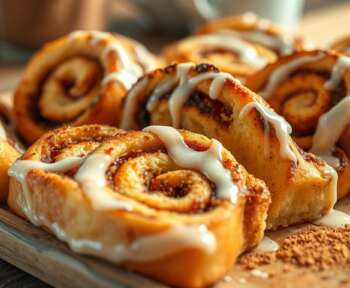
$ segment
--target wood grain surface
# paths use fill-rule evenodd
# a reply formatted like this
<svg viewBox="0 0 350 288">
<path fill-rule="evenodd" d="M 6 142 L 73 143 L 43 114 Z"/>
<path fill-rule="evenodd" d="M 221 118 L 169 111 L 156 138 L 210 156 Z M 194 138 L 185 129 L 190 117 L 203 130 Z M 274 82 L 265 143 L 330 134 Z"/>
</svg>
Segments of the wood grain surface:
<svg viewBox="0 0 350 288">
<path fill-rule="evenodd" d="M 51 285 L 57 287 L 74 287 L 97 288 L 126 287 L 161 288 L 166 286 L 131 272 L 121 269 L 110 263 L 89 257 L 76 254 L 69 249 L 66 244 L 58 240 L 47 232 L 34 226 L 10 212 L 7 207 L 0 207 L 0 255 L 2 259 L 31 274 Z M 255 274 L 239 265 L 235 265 L 213 288 L 243 287 L 248 288 L 303 288 L 318 287 L 323 288 L 349 287 L 350 265 L 339 267 L 322 271 L 314 271 L 310 268 L 306 268 L 290 265 L 288 271 L 285 271 L 285 264 L 280 262 L 258 267 L 260 276 Z M 283 229 L 267 235 L 275 240 L 280 241 L 287 236 L 307 228 L 308 224 Z M 337 209 L 350 213 L 350 196 L 337 203 Z M 32 282 L 34 286 L 44 284 Z"/>
</svg>

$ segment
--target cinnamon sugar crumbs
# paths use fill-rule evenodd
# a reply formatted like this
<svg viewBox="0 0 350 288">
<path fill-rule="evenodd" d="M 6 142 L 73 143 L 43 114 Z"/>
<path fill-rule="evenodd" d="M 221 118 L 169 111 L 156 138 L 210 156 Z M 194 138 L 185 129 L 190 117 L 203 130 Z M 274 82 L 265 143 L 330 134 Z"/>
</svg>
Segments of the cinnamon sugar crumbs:
<svg viewBox="0 0 350 288">
<path fill-rule="evenodd" d="M 239 263 L 248 269 L 253 269 L 258 266 L 271 264 L 278 260 L 287 264 L 291 264 L 303 267 L 307 267 L 317 271 L 323 270 L 335 266 L 350 264 L 350 226 L 342 229 L 333 228 L 322 226 L 316 226 L 312 225 L 305 229 L 304 230 L 288 236 L 280 242 L 279 250 L 275 252 L 253 252 L 242 256 Z"/>
</svg>

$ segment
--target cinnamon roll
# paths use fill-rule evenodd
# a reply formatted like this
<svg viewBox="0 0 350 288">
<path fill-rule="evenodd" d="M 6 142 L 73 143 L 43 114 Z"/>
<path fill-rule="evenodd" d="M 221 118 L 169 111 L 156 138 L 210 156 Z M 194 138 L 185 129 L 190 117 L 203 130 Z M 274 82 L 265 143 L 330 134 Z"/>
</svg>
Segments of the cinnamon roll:
<svg viewBox="0 0 350 288">
<path fill-rule="evenodd" d="M 70 246 L 74 251 L 103 258 L 162 281 L 168 284 L 185 287 L 200 287 L 210 285 L 227 271 L 241 252 L 254 246 L 262 239 L 270 196 L 264 183 L 250 175 L 219 142 L 187 131 L 180 131 L 171 127 L 151 126 L 141 131 L 124 132 L 118 129 L 95 125 L 63 128 L 47 133 L 30 147 L 21 159 L 10 168 L 11 184 L 8 204 L 13 211 L 50 231 Z"/>
<path fill-rule="evenodd" d="M 22 80 L 17 87 L 14 100 L 15 104 L 14 110 L 18 131 L 29 145 L 47 131 L 54 128 L 65 124 L 78 125 L 89 123 L 98 123 L 114 125 L 118 122 L 120 104 L 126 92 L 137 79 L 146 71 L 155 68 L 157 64 L 156 59 L 140 44 L 135 41 L 119 35 L 113 35 L 105 32 L 89 31 L 77 31 L 44 46 L 32 59 L 27 67 Z"/>
<path fill-rule="evenodd" d="M 178 128 L 183 128 L 218 139 L 237 159 L 251 173 L 264 180 L 270 189 L 272 196 L 272 203 L 269 209 L 267 225 L 269 229 L 275 229 L 280 226 L 285 226 L 318 218 L 331 209 L 336 199 L 336 180 L 337 175 L 333 169 L 322 161 L 300 150 L 288 134 L 292 131 L 290 125 L 270 108 L 263 99 L 244 87 L 229 74 L 218 70 L 213 65 L 203 64 L 196 66 L 191 63 L 182 63 L 148 73 L 135 84 L 126 97 L 122 120 L 120 126 L 125 129 L 139 129 L 148 125 L 171 125 Z"/>
<path fill-rule="evenodd" d="M 253 14 L 249 13 L 244 15 L 217 20 L 208 23 L 203 26 L 193 35 L 166 47 L 163 52 L 163 56 L 167 63 L 193 62 L 198 63 L 211 63 L 221 70 L 243 79 L 249 75 L 265 66 L 268 63 L 275 61 L 280 55 L 290 53 L 296 49 L 300 49 L 303 46 L 301 40 L 283 31 L 278 27 L 264 19 L 260 19 Z"/>
<path fill-rule="evenodd" d="M 276 62 L 269 65 L 264 69 L 247 79 L 246 85 L 254 91 L 265 98 L 272 108 L 289 122 L 293 129 L 292 136 L 298 145 L 305 150 L 310 151 L 322 158 L 337 170 L 339 176 L 338 187 L 338 198 L 345 196 L 350 190 L 350 169 L 349 165 L 350 149 L 350 96 L 350 58 L 326 51 L 315 50 L 306 52 L 297 52 L 289 56 L 282 57 Z"/>
</svg>

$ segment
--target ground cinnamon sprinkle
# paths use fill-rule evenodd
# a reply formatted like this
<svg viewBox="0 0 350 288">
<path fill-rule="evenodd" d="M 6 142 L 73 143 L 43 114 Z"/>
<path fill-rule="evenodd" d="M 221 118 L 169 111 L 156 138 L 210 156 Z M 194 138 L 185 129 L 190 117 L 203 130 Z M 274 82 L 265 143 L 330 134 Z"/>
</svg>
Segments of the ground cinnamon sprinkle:
<svg viewBox="0 0 350 288">
<path fill-rule="evenodd" d="M 304 267 L 309 267 L 313 270 L 322 270 L 334 266 L 350 264 L 350 227 L 339 229 L 321 226 L 323 227 L 313 225 L 301 231 L 286 237 L 285 239 L 280 242 L 280 246 L 278 252 L 252 252 L 241 257 L 240 262 L 245 268 L 252 269 L 261 265 L 271 264 L 278 260 L 288 264 L 292 264 Z"/>
</svg>

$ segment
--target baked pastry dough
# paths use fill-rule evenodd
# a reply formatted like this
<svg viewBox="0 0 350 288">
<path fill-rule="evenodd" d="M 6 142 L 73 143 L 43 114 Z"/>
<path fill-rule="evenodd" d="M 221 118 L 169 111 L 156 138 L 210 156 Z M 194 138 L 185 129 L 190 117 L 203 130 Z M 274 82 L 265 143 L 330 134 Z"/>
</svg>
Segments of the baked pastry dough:
<svg viewBox="0 0 350 288">
<path fill-rule="evenodd" d="M 275 61 L 279 55 L 291 53 L 293 51 L 302 47 L 301 40 L 283 31 L 278 27 L 264 19 L 260 19 L 253 14 L 248 13 L 241 16 L 231 17 L 213 21 L 199 28 L 196 34 L 165 47 L 162 54 L 165 60 L 168 64 L 184 62 L 205 63 L 211 63 L 220 69 L 242 79 L 265 66 L 268 63 Z"/>
<path fill-rule="evenodd" d="M 17 87 L 14 100 L 15 104 L 14 109 L 18 131 L 28 144 L 32 143 L 48 130 L 65 124 L 78 125 L 93 123 L 99 123 L 113 125 L 118 123 L 120 104 L 127 90 L 145 71 L 156 68 L 157 64 L 156 58 L 147 51 L 144 46 L 128 38 L 118 35 L 113 35 L 105 32 L 89 31 L 77 31 L 45 45 L 32 59 L 27 66 L 22 80 Z"/>
<path fill-rule="evenodd" d="M 293 129 L 292 136 L 299 146 L 306 150 L 312 152 L 325 160 L 337 170 L 339 176 L 338 187 L 338 198 L 344 197 L 350 190 L 350 168 L 349 164 L 350 150 L 350 58 L 330 52 L 316 50 L 305 52 L 297 52 L 289 56 L 282 57 L 277 61 L 255 74 L 246 81 L 247 86 L 265 98 L 272 108 L 289 122 Z"/>
<path fill-rule="evenodd" d="M 270 229 L 316 219 L 331 209 L 336 199 L 336 173 L 332 168 L 312 155 L 301 151 L 288 135 L 291 129 L 287 122 L 275 113 L 269 107 L 263 99 L 243 86 L 228 73 L 220 72 L 213 66 L 206 64 L 195 66 L 189 62 L 170 66 L 164 69 L 159 69 L 147 74 L 130 90 L 126 99 L 120 126 L 125 129 L 137 129 L 150 125 L 171 125 L 178 128 L 183 128 L 218 139 L 236 158 L 251 173 L 264 180 L 270 189 L 272 196 L 272 203 L 269 209 L 267 226 Z"/>
<path fill-rule="evenodd" d="M 0 100 L 0 203 L 3 203 L 7 198 L 9 188 L 9 184 L 8 169 L 16 159 L 20 157 L 22 150 L 20 145 L 15 137 L 13 133 L 12 126 L 12 121 L 10 111 L 8 107 L 7 103 L 9 99 L 4 99 L 4 95 Z"/>
<path fill-rule="evenodd" d="M 11 184 L 8 205 L 14 212 L 47 229 L 64 241 L 75 251 L 103 258 L 172 285 L 187 287 L 200 287 L 209 285 L 221 277 L 231 266 L 242 251 L 253 247 L 262 239 L 270 196 L 264 183 L 250 175 L 219 142 L 187 131 L 179 131 L 170 127 L 151 126 L 143 131 L 124 132 L 118 129 L 95 125 L 70 128 L 61 128 L 46 134 L 30 147 L 26 153 L 10 168 Z"/>
</svg>

